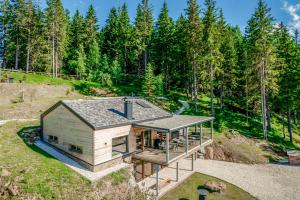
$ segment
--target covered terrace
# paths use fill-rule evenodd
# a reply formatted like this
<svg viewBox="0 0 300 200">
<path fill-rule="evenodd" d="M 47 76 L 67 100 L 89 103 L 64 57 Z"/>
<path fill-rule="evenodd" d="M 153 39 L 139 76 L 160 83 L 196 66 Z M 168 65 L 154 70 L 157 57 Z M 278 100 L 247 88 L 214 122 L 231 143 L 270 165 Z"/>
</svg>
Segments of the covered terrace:
<svg viewBox="0 0 300 200">
<path fill-rule="evenodd" d="M 182 157 L 197 151 L 201 146 L 205 146 L 211 143 L 213 138 L 213 117 L 188 116 L 184 115 L 174 115 L 173 117 L 156 120 L 154 121 L 138 123 L 133 127 L 141 131 L 137 132 L 137 151 L 133 158 L 139 160 L 161 165 L 166 166 Z"/>
</svg>

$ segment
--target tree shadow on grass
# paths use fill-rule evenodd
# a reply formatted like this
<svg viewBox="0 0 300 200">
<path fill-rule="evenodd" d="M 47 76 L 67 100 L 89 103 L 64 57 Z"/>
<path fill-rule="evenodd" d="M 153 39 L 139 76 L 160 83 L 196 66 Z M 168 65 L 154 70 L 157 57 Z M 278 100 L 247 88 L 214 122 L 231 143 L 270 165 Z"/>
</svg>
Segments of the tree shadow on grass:
<svg viewBox="0 0 300 200">
<path fill-rule="evenodd" d="M 29 127 L 24 127 L 17 132 L 17 135 L 21 138 L 28 148 L 29 148 L 33 151 L 40 154 L 41 155 L 43 155 L 45 157 L 55 159 L 54 157 L 50 155 L 46 152 L 42 150 L 33 144 L 31 144 L 29 143 L 29 139 L 24 137 L 23 133 L 25 132 L 23 131 L 34 129 L 39 128 L 39 126 L 27 126 Z"/>
</svg>

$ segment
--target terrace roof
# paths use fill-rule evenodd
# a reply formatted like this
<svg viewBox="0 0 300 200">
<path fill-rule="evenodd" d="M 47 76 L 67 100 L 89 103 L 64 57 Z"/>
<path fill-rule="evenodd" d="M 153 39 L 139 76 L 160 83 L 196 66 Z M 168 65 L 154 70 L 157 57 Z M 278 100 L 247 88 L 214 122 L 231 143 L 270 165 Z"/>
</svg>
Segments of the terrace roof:
<svg viewBox="0 0 300 200">
<path fill-rule="evenodd" d="M 136 123 L 135 122 L 134 127 L 145 128 L 152 129 L 163 132 L 170 132 L 174 131 L 191 126 L 201 123 L 208 122 L 214 120 L 214 117 L 193 116 L 182 115 L 173 115 L 173 117 L 155 120 L 146 122 Z"/>
</svg>

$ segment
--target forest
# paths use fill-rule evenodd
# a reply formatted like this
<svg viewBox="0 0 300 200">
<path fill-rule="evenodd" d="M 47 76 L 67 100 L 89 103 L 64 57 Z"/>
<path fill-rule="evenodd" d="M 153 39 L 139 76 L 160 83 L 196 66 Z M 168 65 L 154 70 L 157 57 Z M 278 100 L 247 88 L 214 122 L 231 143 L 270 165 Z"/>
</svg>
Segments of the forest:
<svg viewBox="0 0 300 200">
<path fill-rule="evenodd" d="M 218 8 L 216 0 L 204 0 L 204 7 L 200 7 L 196 0 L 187 0 L 186 8 L 178 19 L 171 19 L 168 10 L 168 4 L 164 2 L 160 13 L 156 20 L 152 13 L 152 4 L 147 0 L 141 0 L 134 19 L 130 19 L 126 5 L 111 8 L 104 27 L 100 27 L 96 16 L 96 12 L 91 4 L 87 13 L 82 14 L 77 10 L 72 17 L 69 11 L 63 7 L 61 0 L 47 0 L 47 8 L 43 8 L 38 3 L 32 0 L 0 0 L 0 41 L 2 68 L 21 70 L 27 72 L 43 72 L 51 74 L 54 78 L 63 74 L 73 76 L 79 79 L 100 83 L 104 86 L 119 85 L 121 80 L 125 80 L 129 77 L 133 77 L 140 82 L 141 90 L 145 96 L 163 96 L 174 90 L 183 92 L 194 105 L 194 110 L 197 114 L 199 97 L 203 93 L 210 98 L 210 108 L 212 117 L 216 115 L 216 103 L 220 113 L 227 109 L 237 108 L 249 118 L 254 115 L 261 116 L 262 131 L 264 138 L 268 139 L 268 132 L 271 128 L 271 116 L 275 113 L 281 117 L 288 130 L 290 142 L 293 143 L 293 125 L 298 123 L 300 116 L 300 48 L 298 42 L 298 31 L 289 29 L 285 24 L 277 22 L 273 17 L 265 0 L 257 0 L 257 6 L 250 17 L 245 31 L 226 22 L 222 9 Z"/>
</svg>

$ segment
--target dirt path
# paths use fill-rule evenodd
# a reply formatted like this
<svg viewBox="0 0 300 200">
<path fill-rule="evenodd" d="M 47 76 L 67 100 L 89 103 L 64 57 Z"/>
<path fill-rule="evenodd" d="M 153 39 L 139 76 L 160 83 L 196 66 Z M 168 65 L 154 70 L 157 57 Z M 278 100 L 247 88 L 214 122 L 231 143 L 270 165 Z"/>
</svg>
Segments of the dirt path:
<svg viewBox="0 0 300 200">
<path fill-rule="evenodd" d="M 179 101 L 182 105 L 182 106 L 179 110 L 175 111 L 175 114 L 178 115 L 182 114 L 188 107 L 189 109 L 189 104 L 187 102 L 179 100 Z"/>
<path fill-rule="evenodd" d="M 27 121 L 35 121 L 39 119 L 11 119 L 9 120 L 0 120 L 0 126 L 4 125 L 9 122 L 14 121 L 24 122 Z"/>
<path fill-rule="evenodd" d="M 195 170 L 201 173 L 216 177 L 231 183 L 243 189 L 251 194 L 256 197 L 262 200 L 279 200 L 283 199 L 292 200 L 300 200 L 300 167 L 292 166 L 287 166 L 271 164 L 263 165 L 250 165 L 233 163 L 217 161 L 207 160 L 196 160 Z"/>
</svg>

